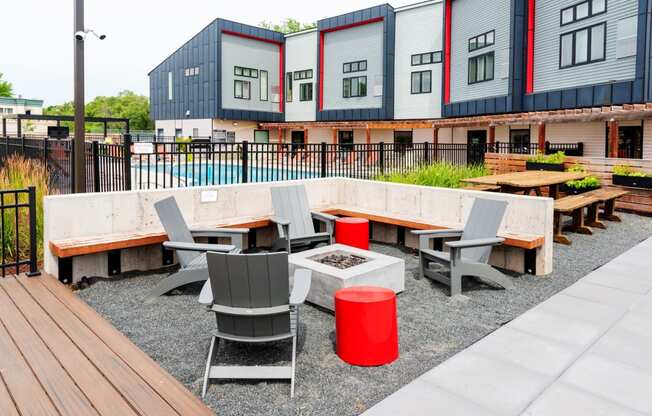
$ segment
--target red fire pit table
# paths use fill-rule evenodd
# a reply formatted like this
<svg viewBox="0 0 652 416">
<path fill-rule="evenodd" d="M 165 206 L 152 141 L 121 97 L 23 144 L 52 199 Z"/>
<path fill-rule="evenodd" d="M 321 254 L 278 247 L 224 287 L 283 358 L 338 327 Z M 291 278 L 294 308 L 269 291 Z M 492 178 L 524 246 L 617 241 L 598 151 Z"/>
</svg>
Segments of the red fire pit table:
<svg viewBox="0 0 652 416">
<path fill-rule="evenodd" d="M 393 290 L 371 286 L 357 286 L 341 289 L 335 293 L 336 341 L 336 348 L 338 356 L 347 363 L 360 366 L 377 366 L 390 363 L 397 359 L 399 355 L 398 347 L 396 295 Z"/>
<path fill-rule="evenodd" d="M 336 220 L 335 230 L 336 242 L 342 244 L 358 248 L 365 250 L 369 250 L 369 224 L 368 219 L 348 217 L 343 217 Z"/>
</svg>

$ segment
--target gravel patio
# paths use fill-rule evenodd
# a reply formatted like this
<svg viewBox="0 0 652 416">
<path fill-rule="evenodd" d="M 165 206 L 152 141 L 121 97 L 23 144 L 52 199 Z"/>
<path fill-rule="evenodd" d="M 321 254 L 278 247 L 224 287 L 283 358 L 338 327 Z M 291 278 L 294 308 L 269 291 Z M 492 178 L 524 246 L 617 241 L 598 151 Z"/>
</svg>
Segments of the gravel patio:
<svg viewBox="0 0 652 416">
<path fill-rule="evenodd" d="M 494 290 L 467 279 L 463 296 L 452 299 L 447 295 L 448 289 L 430 280 L 417 280 L 417 257 L 392 246 L 373 245 L 372 250 L 391 255 L 404 257 L 406 261 L 406 289 L 398 298 L 400 358 L 390 365 L 372 368 L 352 367 L 341 361 L 334 352 L 334 315 L 306 304 L 302 309 L 295 398 L 290 402 L 288 382 L 268 382 L 212 383 L 205 401 L 221 415 L 357 415 L 420 375 L 493 331 L 535 305 L 568 286 L 591 271 L 652 235 L 652 218 L 621 214 L 623 223 L 608 223 L 608 230 L 596 230 L 593 236 L 571 234 L 572 246 L 555 245 L 554 273 L 543 278 L 525 275 L 515 277 L 516 289 L 509 291 Z M 146 305 L 142 302 L 146 295 L 164 275 L 131 275 L 120 279 L 94 281 L 91 286 L 78 292 L 81 297 L 193 392 L 200 393 L 210 334 L 215 327 L 214 317 L 196 301 L 201 286 L 188 287 L 172 296 L 164 296 L 155 304 Z M 222 345 L 218 354 L 220 362 L 247 364 L 279 363 L 289 357 L 291 346 L 289 342 L 264 346 Z"/>
</svg>

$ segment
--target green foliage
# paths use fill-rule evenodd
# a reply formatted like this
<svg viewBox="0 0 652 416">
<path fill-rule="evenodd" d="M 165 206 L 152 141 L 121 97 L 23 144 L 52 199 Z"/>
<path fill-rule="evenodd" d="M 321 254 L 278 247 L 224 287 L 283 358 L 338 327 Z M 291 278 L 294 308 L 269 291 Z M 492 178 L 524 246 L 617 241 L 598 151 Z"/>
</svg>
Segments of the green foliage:
<svg viewBox="0 0 652 416">
<path fill-rule="evenodd" d="M 116 96 L 98 96 L 90 102 L 86 104 L 85 110 L 85 114 L 90 117 L 101 117 L 128 118 L 130 121 L 130 126 L 131 130 L 150 130 L 154 128 L 154 124 L 149 115 L 149 101 L 147 97 L 138 95 L 131 91 L 122 91 Z M 74 115 L 74 106 L 73 102 L 67 102 L 63 104 L 44 108 L 44 114 L 51 115 Z M 86 132 L 99 133 L 103 131 L 103 125 L 98 123 L 86 123 Z M 71 122 L 61 123 L 67 126 L 72 130 L 73 126 Z M 122 128 L 122 123 L 114 127 Z"/>
<path fill-rule="evenodd" d="M 11 83 L 5 80 L 2 80 L 3 75 L 4 74 L 0 73 L 0 97 L 13 97 L 13 87 Z"/>
<path fill-rule="evenodd" d="M 589 176 L 585 178 L 580 180 L 567 181 L 565 185 L 569 188 L 581 190 L 584 189 L 589 189 L 600 188 L 601 184 L 600 180 L 595 176 Z"/>
<path fill-rule="evenodd" d="M 279 23 L 274 23 L 266 21 L 259 22 L 259 27 L 274 31 L 279 32 L 286 34 L 297 32 L 304 30 L 311 29 L 316 27 L 316 23 L 303 23 L 293 18 L 286 18 L 283 22 Z"/>
<path fill-rule="evenodd" d="M 569 172 L 583 173 L 587 172 L 587 169 L 582 165 L 575 163 L 577 164 L 575 164 L 566 170 Z"/>
<path fill-rule="evenodd" d="M 621 176 L 644 177 L 652 176 L 642 172 L 636 170 L 632 167 L 628 165 L 616 165 L 613 169 L 613 174 L 616 175 Z"/>
<path fill-rule="evenodd" d="M 385 175 L 379 175 L 375 179 L 380 181 L 428 186 L 448 188 L 458 188 L 462 185 L 461 180 L 464 179 L 489 175 L 490 173 L 489 169 L 482 165 L 459 166 L 448 163 L 437 163 L 428 165 L 403 174 L 399 173 L 392 173 Z"/>
<path fill-rule="evenodd" d="M 32 186 L 36 186 L 36 200 L 37 214 L 36 218 L 37 230 L 37 251 L 38 259 L 42 259 L 43 249 L 43 197 L 49 194 L 48 175 L 47 169 L 40 161 L 25 159 L 17 155 L 9 156 L 0 171 L 0 189 L 22 189 Z M 9 210 L 4 213 L 4 223 L 1 232 L 1 243 L 9 259 L 15 256 L 16 244 L 15 210 Z M 18 254 L 20 259 L 26 259 L 29 255 L 29 239 L 28 216 L 27 210 L 21 209 L 19 213 L 19 225 L 18 233 L 20 249 Z M 13 195 L 5 195 L 4 204 L 13 204 L 15 200 Z M 28 203 L 27 195 L 20 195 L 18 203 Z"/>
<path fill-rule="evenodd" d="M 538 163 L 551 164 L 563 164 L 565 160 L 566 154 L 562 151 L 558 151 L 556 154 L 546 155 L 540 152 L 535 156 L 533 156 L 527 159 L 528 162 Z"/>
<path fill-rule="evenodd" d="M 189 147 L 187 143 L 191 143 L 193 138 L 189 137 L 176 137 L 175 140 L 176 143 L 180 143 L 178 147 L 178 152 L 181 153 L 185 153 L 186 161 L 189 161 L 188 162 L 193 160 L 193 155 L 189 153 Z"/>
</svg>

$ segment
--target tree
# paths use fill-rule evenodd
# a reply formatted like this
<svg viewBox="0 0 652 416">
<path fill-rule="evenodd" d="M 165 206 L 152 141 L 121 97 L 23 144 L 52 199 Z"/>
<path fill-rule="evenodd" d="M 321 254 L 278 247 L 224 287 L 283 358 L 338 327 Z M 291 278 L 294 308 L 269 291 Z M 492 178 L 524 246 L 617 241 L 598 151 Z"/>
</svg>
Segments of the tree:
<svg viewBox="0 0 652 416">
<path fill-rule="evenodd" d="M 259 27 L 279 32 L 286 34 L 314 28 L 316 27 L 316 23 L 302 23 L 297 20 L 293 18 L 286 18 L 283 22 L 279 23 L 275 23 L 264 21 L 260 22 Z"/>
<path fill-rule="evenodd" d="M 149 101 L 147 97 L 138 95 L 131 91 L 122 91 L 116 96 L 98 96 L 90 102 L 86 104 L 85 113 L 88 117 L 101 117 L 126 118 L 130 120 L 130 128 L 133 130 L 150 130 L 155 127 L 149 116 Z M 43 114 L 54 115 L 74 115 L 74 106 L 73 102 L 66 102 L 65 104 L 46 107 Z M 87 123 L 86 128 L 86 132 L 100 132 L 103 128 L 102 124 L 92 123 Z"/>
<path fill-rule="evenodd" d="M 13 87 L 11 83 L 7 81 L 2 80 L 3 75 L 4 74 L 0 73 L 0 97 L 13 97 Z"/>
</svg>

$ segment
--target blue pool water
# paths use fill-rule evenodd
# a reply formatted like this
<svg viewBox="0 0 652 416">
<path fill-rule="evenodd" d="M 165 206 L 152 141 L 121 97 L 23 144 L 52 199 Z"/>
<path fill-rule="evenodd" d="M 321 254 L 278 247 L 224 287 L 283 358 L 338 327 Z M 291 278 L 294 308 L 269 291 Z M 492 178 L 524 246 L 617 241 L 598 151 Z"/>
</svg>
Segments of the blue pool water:
<svg viewBox="0 0 652 416">
<path fill-rule="evenodd" d="M 225 184 L 235 184 L 243 182 L 243 171 L 241 165 L 229 164 L 210 164 L 202 163 L 194 166 L 190 164 L 181 166 L 159 165 L 142 166 L 140 170 L 135 173 L 139 176 L 135 180 L 142 183 L 154 183 L 158 175 L 157 183 L 161 186 L 164 179 L 166 184 L 178 185 L 195 186 Z M 280 168 L 249 166 L 247 174 L 247 182 L 261 182 L 312 178 L 319 177 L 319 172 L 291 169 L 286 167 Z"/>
</svg>

